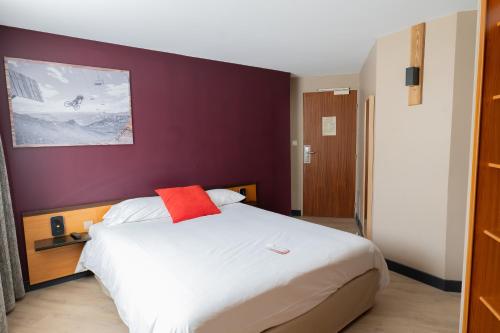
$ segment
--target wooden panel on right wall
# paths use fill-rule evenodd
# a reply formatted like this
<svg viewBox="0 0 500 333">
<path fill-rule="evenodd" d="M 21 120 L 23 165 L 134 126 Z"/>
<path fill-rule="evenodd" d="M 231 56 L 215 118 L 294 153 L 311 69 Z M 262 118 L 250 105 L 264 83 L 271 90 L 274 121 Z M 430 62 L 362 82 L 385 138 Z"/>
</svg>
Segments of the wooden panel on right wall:
<svg viewBox="0 0 500 333">
<path fill-rule="evenodd" d="M 482 0 L 481 45 L 478 68 L 478 86 L 476 118 L 474 164 L 475 169 L 472 185 L 471 222 L 469 232 L 467 269 L 464 305 L 464 319 L 463 326 L 467 332 L 500 332 L 500 169 L 496 166 L 500 164 L 500 99 L 494 97 L 500 95 L 500 21 L 500 0 Z"/>
<path fill-rule="evenodd" d="M 425 45 L 426 23 L 421 23 L 416 25 L 411 28 L 411 36 L 410 59 L 410 67 L 415 67 L 419 69 L 419 81 L 418 85 L 412 86 L 409 87 L 408 100 L 408 105 L 410 106 L 422 104 L 423 83 L 424 61 L 425 49 Z"/>
</svg>

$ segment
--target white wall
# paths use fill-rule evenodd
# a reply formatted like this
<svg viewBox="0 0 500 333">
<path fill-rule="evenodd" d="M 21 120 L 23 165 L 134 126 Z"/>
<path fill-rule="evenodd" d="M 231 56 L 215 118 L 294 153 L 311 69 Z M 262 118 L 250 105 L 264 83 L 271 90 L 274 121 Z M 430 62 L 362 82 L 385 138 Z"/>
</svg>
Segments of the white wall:
<svg viewBox="0 0 500 333">
<path fill-rule="evenodd" d="M 470 133 L 472 126 L 471 107 L 473 107 L 475 62 L 476 28 L 477 15 L 476 11 L 458 13 L 457 18 L 454 89 L 453 102 L 452 130 L 451 137 L 452 144 L 450 152 L 449 178 L 448 187 L 448 214 L 446 248 L 446 279 L 461 280 L 462 272 L 465 237 L 465 224 L 467 223 L 469 162 L 470 158 Z"/>
<path fill-rule="evenodd" d="M 291 82 L 291 141 L 295 140 L 299 143 L 296 147 L 291 145 L 291 176 L 292 210 L 302 210 L 303 186 L 302 188 L 303 174 L 303 93 L 308 92 L 315 92 L 321 88 L 348 87 L 352 89 L 358 90 L 359 86 L 359 74 L 348 74 L 346 75 L 320 76 L 300 77 L 292 77 Z"/>
<path fill-rule="evenodd" d="M 409 63 L 410 33 L 409 29 L 380 38 L 376 45 L 376 73 L 373 224 L 373 238 L 387 258 L 442 278 L 457 279 L 461 277 L 462 252 L 455 249 L 463 247 L 463 235 L 466 220 L 465 211 L 466 204 L 469 145 L 462 142 L 469 142 L 470 126 L 469 120 L 472 112 L 472 80 L 463 82 L 473 75 L 475 12 L 457 14 L 427 22 L 424 68 L 423 104 L 416 106 L 408 107 L 408 90 L 405 86 L 405 70 Z M 366 77 L 362 76 L 361 87 L 365 86 Z"/>
</svg>

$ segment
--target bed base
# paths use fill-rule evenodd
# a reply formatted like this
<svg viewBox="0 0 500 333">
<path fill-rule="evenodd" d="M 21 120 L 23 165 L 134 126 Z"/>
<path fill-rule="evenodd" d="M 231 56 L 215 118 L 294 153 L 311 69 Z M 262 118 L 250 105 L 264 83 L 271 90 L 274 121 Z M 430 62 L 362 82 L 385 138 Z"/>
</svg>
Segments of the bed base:
<svg viewBox="0 0 500 333">
<path fill-rule="evenodd" d="M 361 315 L 371 308 L 374 304 L 376 294 L 379 289 L 379 271 L 376 269 L 372 269 L 352 280 L 340 288 L 321 303 L 309 311 L 289 321 L 274 327 L 267 329 L 262 333 L 334 333 L 338 332 Z M 95 274 L 95 277 L 105 294 L 110 297 L 109 293 L 102 283 L 99 278 Z"/>
<path fill-rule="evenodd" d="M 352 280 L 340 288 L 321 303 L 309 311 L 289 321 L 266 330 L 263 333 L 333 333 L 338 332 L 364 313 L 371 308 L 374 304 L 376 294 L 379 289 L 379 270 L 373 269 Z"/>
</svg>

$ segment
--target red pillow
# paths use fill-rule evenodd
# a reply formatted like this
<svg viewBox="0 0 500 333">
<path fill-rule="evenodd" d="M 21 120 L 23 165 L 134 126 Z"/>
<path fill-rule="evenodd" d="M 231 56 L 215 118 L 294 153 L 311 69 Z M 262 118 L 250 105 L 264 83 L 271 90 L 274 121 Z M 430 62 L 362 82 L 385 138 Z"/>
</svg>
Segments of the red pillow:
<svg viewBox="0 0 500 333">
<path fill-rule="evenodd" d="M 186 220 L 208 215 L 218 214 L 221 212 L 211 200 L 206 192 L 198 185 L 193 185 L 193 186 L 170 188 L 156 189 L 155 191 L 162 199 L 173 220 L 174 223 L 180 222 Z"/>
</svg>

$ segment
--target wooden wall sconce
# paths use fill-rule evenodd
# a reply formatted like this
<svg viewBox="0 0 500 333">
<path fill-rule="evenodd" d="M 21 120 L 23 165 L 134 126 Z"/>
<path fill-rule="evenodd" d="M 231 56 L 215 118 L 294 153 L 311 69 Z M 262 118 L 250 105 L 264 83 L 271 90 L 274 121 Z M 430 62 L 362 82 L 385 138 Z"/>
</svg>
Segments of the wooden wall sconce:
<svg viewBox="0 0 500 333">
<path fill-rule="evenodd" d="M 410 66 L 406 70 L 406 84 L 409 88 L 408 103 L 409 106 L 422 104 L 423 79 L 424 63 L 425 35 L 425 22 L 411 27 L 411 32 Z"/>
</svg>

